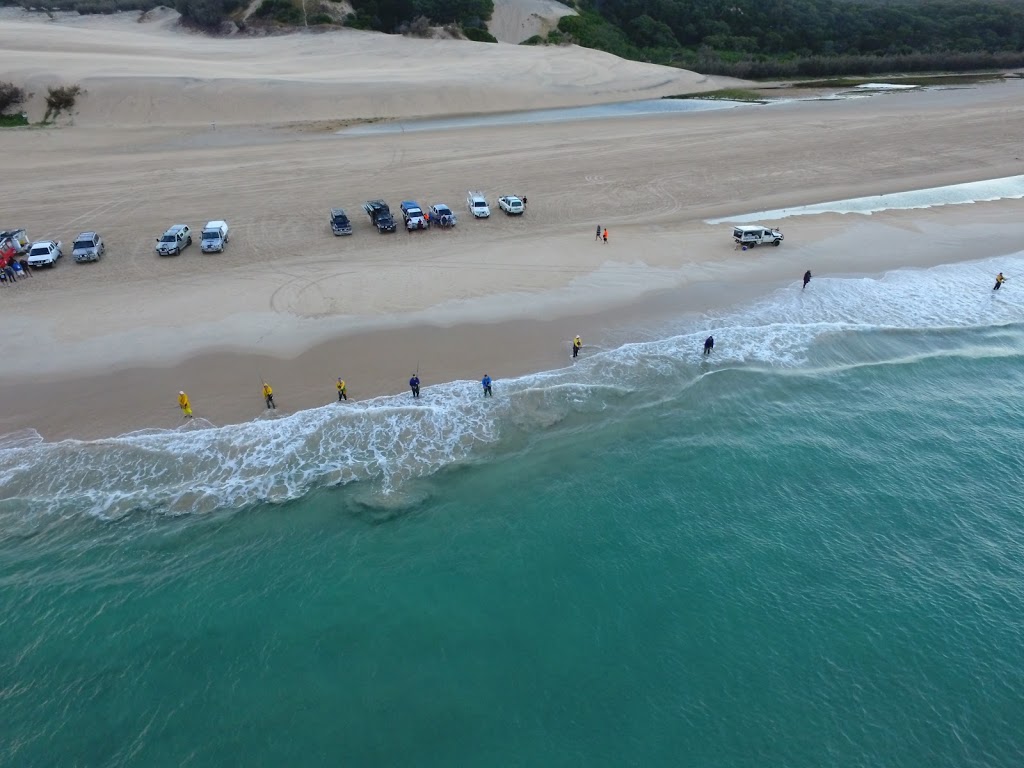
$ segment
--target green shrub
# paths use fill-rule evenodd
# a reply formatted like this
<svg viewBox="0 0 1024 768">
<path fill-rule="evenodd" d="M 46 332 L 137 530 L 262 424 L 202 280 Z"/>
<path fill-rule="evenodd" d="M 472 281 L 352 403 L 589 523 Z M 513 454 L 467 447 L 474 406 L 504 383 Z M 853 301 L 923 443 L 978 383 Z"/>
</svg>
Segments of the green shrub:
<svg viewBox="0 0 1024 768">
<path fill-rule="evenodd" d="M 485 30 L 474 27 L 463 27 L 462 31 L 467 39 L 478 42 L 497 43 L 497 39 Z"/>
<path fill-rule="evenodd" d="M 270 19 L 282 24 L 301 24 L 303 20 L 302 11 L 289 0 L 262 0 L 262 4 L 254 11 L 253 16 L 264 19 Z"/>
<path fill-rule="evenodd" d="M 21 106 L 29 95 L 23 89 L 10 82 L 0 82 L 0 115 L 4 115 L 11 110 Z"/>
<path fill-rule="evenodd" d="M 83 92 L 79 85 L 67 86 L 49 87 L 46 99 L 47 108 L 43 121 L 48 122 L 52 119 L 56 119 L 61 113 L 70 112 L 74 109 L 78 96 Z"/>
</svg>

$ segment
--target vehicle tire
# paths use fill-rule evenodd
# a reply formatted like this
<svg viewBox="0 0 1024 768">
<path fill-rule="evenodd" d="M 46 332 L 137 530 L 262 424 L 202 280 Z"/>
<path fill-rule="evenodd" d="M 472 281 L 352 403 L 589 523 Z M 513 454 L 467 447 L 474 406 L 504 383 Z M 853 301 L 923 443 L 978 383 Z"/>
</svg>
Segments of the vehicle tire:
<svg viewBox="0 0 1024 768">
<path fill-rule="evenodd" d="M 189 236 L 186 243 L 186 247 L 190 246 L 192 243 L 193 242 L 191 236 Z"/>
<path fill-rule="evenodd" d="M 758 244 L 755 242 L 751 242 L 748 244 L 748 248 L 752 249 Z"/>
<path fill-rule="evenodd" d="M 773 243 L 774 246 L 779 246 L 781 242 L 780 240 L 775 240 Z"/>
</svg>

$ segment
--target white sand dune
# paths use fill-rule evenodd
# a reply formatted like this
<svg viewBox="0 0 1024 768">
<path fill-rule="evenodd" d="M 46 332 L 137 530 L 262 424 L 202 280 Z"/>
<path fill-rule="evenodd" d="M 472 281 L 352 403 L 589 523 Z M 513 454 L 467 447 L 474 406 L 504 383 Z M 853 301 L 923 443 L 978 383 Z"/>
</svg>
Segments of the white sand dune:
<svg viewBox="0 0 1024 768">
<path fill-rule="evenodd" d="M 7 11 L 0 65 L 6 79 L 25 85 L 38 95 L 30 106 L 30 116 L 38 120 L 44 108 L 39 95 L 56 82 L 77 83 L 87 90 L 75 118 L 76 125 L 171 125 L 248 124 L 460 114 L 632 100 L 721 87 L 731 79 L 705 77 L 692 72 L 622 60 L 601 52 L 573 47 L 512 46 L 449 40 L 424 40 L 350 30 L 306 32 L 266 37 L 210 37 L 176 29 L 168 13 L 155 14 L 156 23 L 139 23 L 137 13 L 112 17 L 63 15 L 52 21 Z"/>
<path fill-rule="evenodd" d="M 495 0 L 493 16 L 488 25 L 489 32 L 501 42 L 517 44 L 535 35 L 543 36 L 556 27 L 559 19 L 567 15 L 576 15 L 577 11 L 556 0 Z"/>
</svg>

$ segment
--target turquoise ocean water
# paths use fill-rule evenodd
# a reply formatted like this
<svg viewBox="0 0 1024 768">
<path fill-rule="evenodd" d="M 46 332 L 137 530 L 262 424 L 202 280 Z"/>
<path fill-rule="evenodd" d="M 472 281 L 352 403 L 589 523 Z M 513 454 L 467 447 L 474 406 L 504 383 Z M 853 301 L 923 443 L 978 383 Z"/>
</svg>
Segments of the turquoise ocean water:
<svg viewBox="0 0 1024 768">
<path fill-rule="evenodd" d="M 1024 257 L 859 278 L 815 279 L 805 293 L 794 284 L 752 304 L 680 321 L 661 341 L 593 352 L 563 370 L 496 383 L 494 401 L 483 401 L 473 381 L 428 388 L 419 406 L 398 397 L 319 409 L 268 422 L 50 445 L 29 432 L 6 437 L 0 449 L 0 766 L 352 765 L 423 766 L 1022 766 L 1024 758 L 1024 286 L 990 291 L 995 271 L 1024 275 Z M 699 346 L 710 329 L 717 347 L 707 362 Z"/>
</svg>

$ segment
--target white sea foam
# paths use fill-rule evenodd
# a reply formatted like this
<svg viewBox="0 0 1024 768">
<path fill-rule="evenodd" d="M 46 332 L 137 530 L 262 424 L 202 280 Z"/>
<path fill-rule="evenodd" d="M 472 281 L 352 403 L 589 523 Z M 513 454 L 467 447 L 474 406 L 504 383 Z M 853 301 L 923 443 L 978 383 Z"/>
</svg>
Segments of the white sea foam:
<svg viewBox="0 0 1024 768">
<path fill-rule="evenodd" d="M 854 86 L 855 89 L 867 91 L 886 91 L 907 90 L 918 89 L 919 85 L 909 84 L 875 83 L 865 83 Z"/>
<path fill-rule="evenodd" d="M 706 220 L 706 224 L 739 223 L 752 223 L 777 220 L 789 217 L 827 213 L 856 213 L 866 215 L 887 210 L 921 209 L 947 205 L 956 205 L 999 200 L 1024 198 L 1024 174 L 985 181 L 974 182 L 882 195 L 870 196 L 789 208 L 764 211 Z"/>
<path fill-rule="evenodd" d="M 374 494 L 404 489 L 409 481 L 493 450 L 514 435 L 550 428 L 574 414 L 600 413 L 630 394 L 629 402 L 656 401 L 666 381 L 687 382 L 699 376 L 703 365 L 797 367 L 809 364 L 816 341 L 826 335 L 861 330 L 927 330 L 997 326 L 1024 322 L 1024 289 L 1017 289 L 1012 277 L 1024 273 L 1024 253 L 981 262 L 891 272 L 879 278 L 815 279 L 805 292 L 796 284 L 739 309 L 720 311 L 687 321 L 666 339 L 628 344 L 612 350 L 588 352 L 568 367 L 495 383 L 495 398 L 483 400 L 478 382 L 461 381 L 425 388 L 418 403 L 406 395 L 320 407 L 279 418 L 223 427 L 142 431 L 104 440 L 46 442 L 30 429 L 0 438 L 0 513 L 61 513 L 84 510 L 101 517 L 118 517 L 137 511 L 184 514 L 297 498 L 315 487 L 371 480 Z M 701 354 L 702 341 L 710 331 L 716 338 L 715 352 L 708 363 Z M 1008 287 L 997 293 L 990 290 L 997 270 L 1012 276 Z"/>
</svg>

